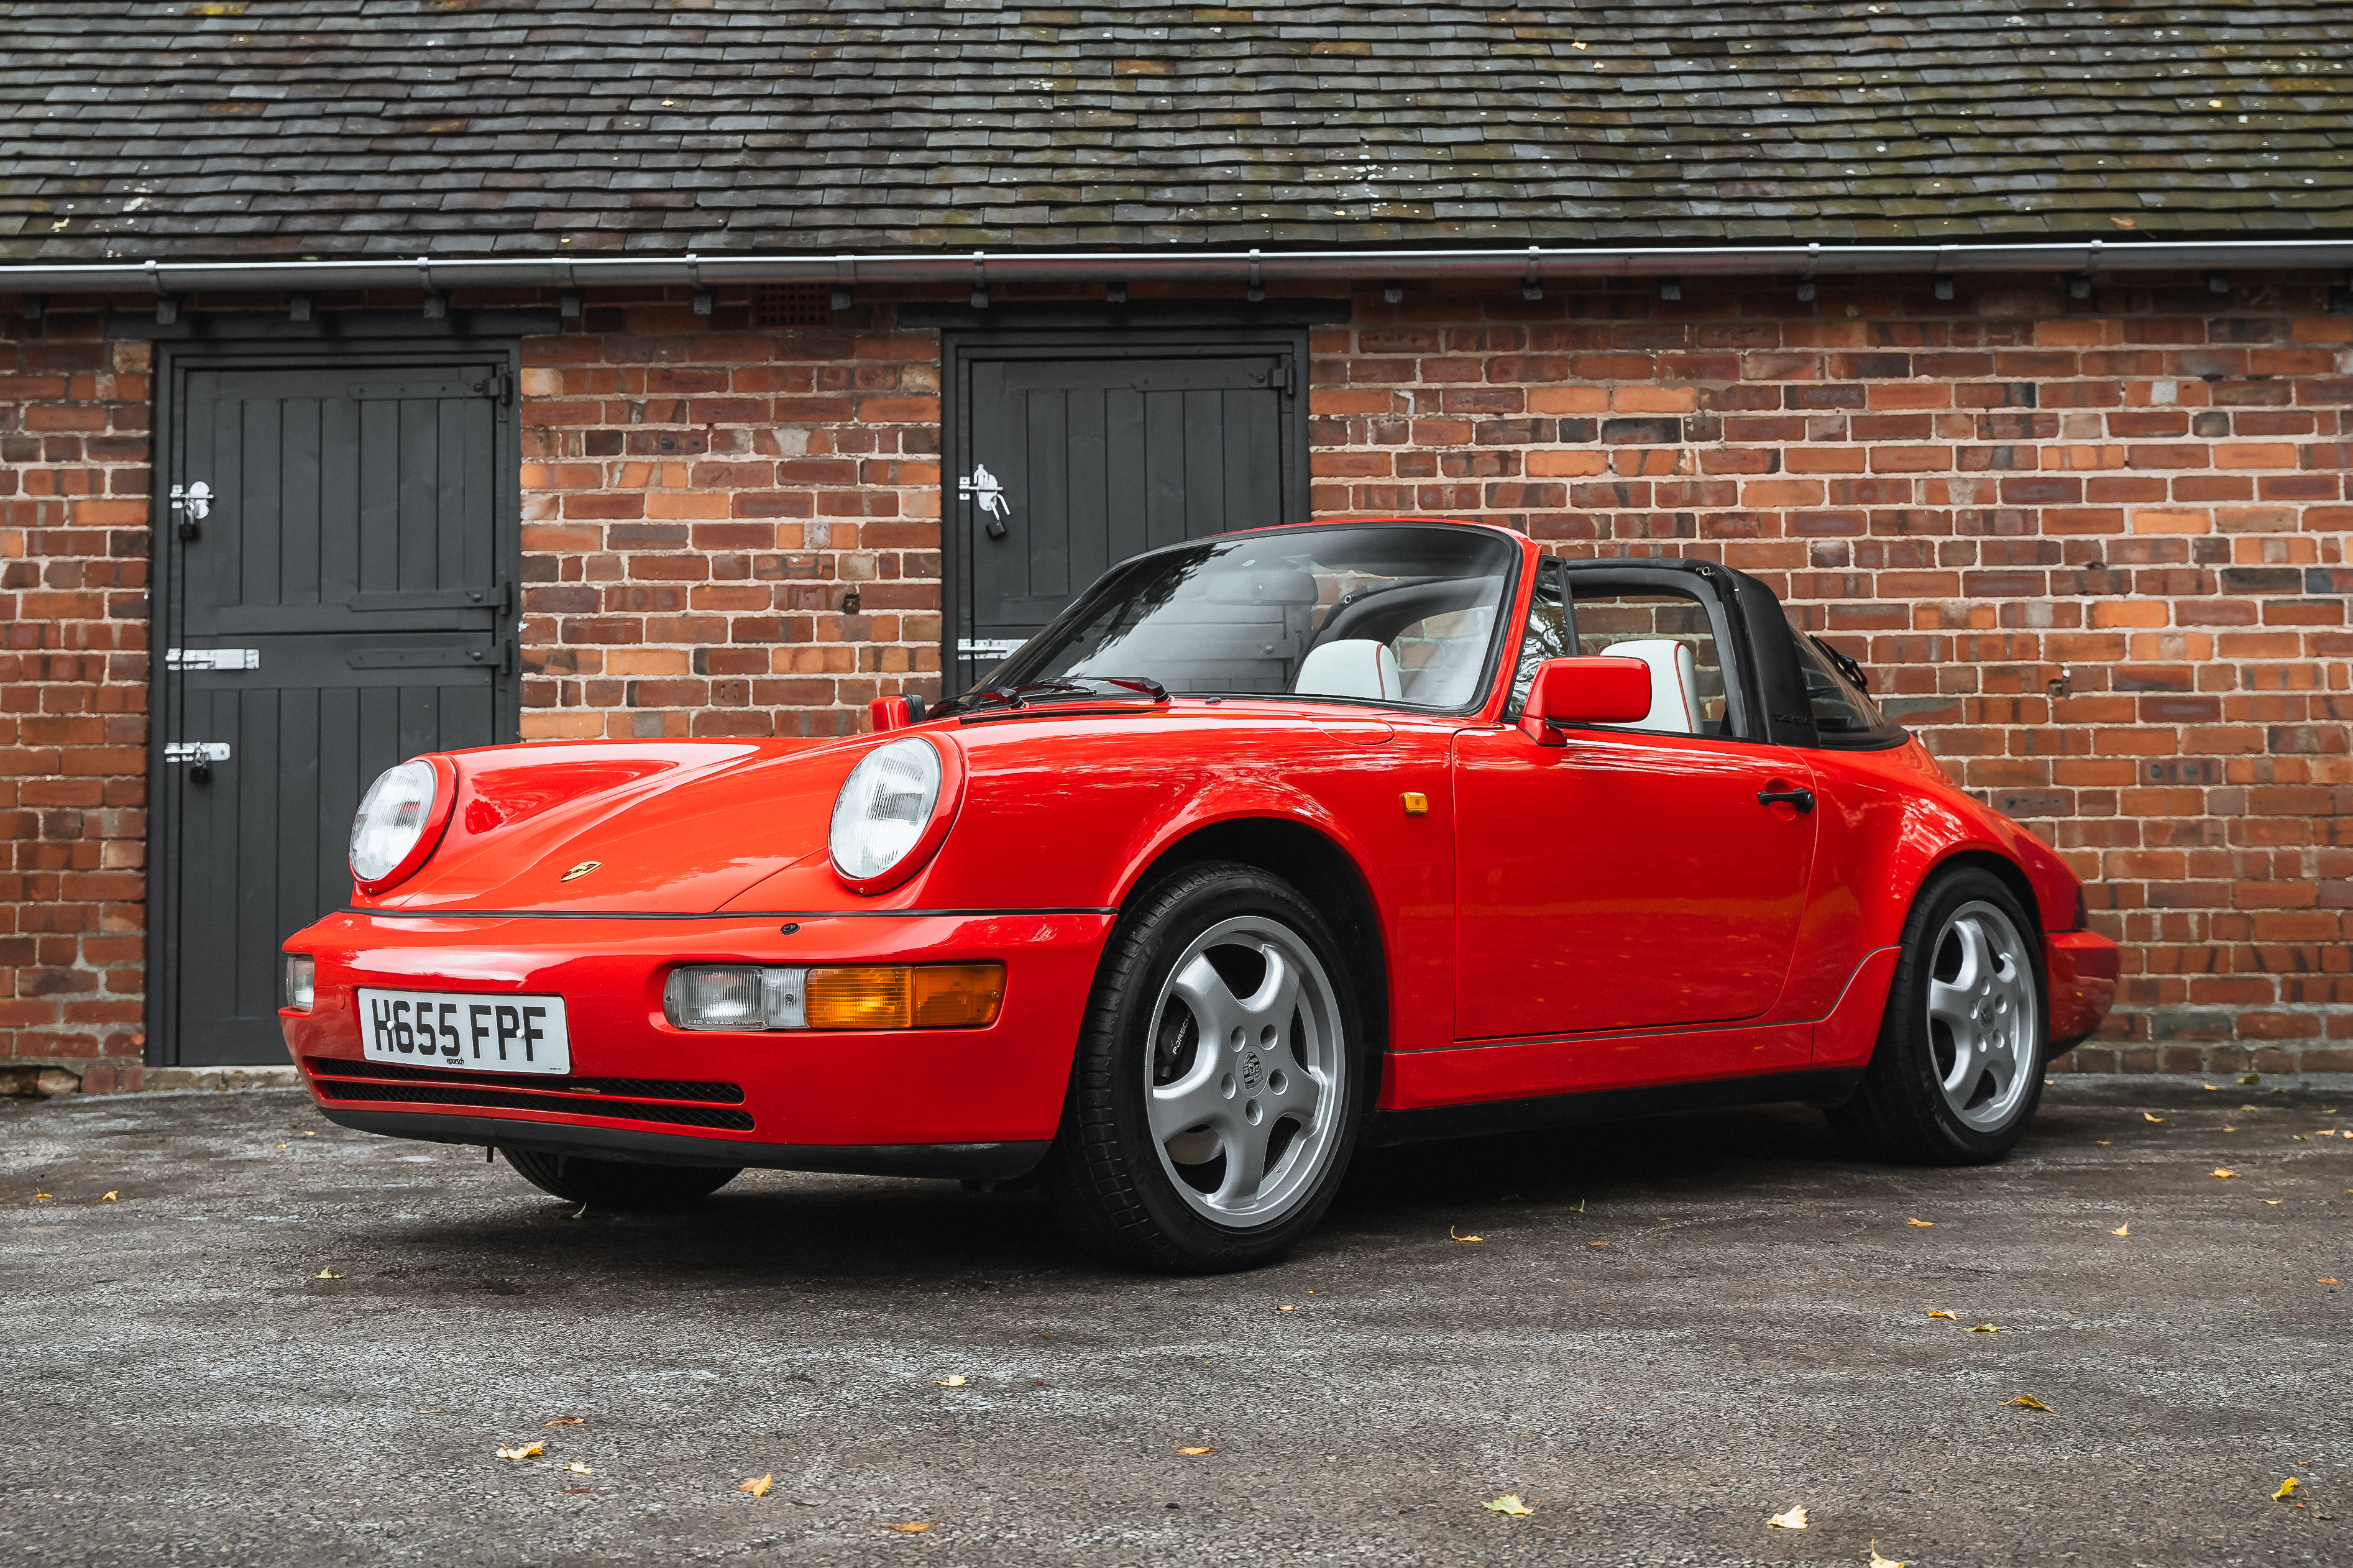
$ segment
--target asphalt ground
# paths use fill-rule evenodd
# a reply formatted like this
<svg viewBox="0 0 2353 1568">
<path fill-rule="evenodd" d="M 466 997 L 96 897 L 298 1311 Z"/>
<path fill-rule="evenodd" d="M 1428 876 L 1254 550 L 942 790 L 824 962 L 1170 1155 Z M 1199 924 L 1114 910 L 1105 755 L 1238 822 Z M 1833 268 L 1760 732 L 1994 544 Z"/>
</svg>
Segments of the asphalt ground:
<svg viewBox="0 0 2353 1568">
<path fill-rule="evenodd" d="M 752 1173 L 688 1215 L 577 1213 L 470 1152 L 336 1130 L 298 1091 L 161 1095 L 0 1105 L 0 1561 L 240 1563 L 1681 1563 L 1918 1564 L 2353 1563 L 2353 1098 L 2243 1088 L 2229 1080 L 2056 1088 L 2018 1155 L 1989 1169 L 1901 1170 L 1848 1159 L 1802 1108 L 1715 1113 L 1366 1155 L 1323 1229 L 1287 1263 L 1249 1275 L 1177 1279 L 1115 1272 L 1071 1251 L 1030 1196 L 937 1184 Z M 1802 1533 L 1766 1523 L 1795 1504 L 1810 1511 Z M 1483 1506 L 1509 1493 L 1535 1510 L 1514 1518 Z"/>
</svg>

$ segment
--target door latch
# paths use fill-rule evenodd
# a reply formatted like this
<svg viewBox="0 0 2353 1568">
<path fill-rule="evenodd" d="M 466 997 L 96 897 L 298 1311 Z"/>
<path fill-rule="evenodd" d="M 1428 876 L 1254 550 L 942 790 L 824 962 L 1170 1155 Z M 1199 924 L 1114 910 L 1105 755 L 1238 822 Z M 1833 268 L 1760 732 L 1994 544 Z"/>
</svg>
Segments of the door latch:
<svg viewBox="0 0 2353 1568">
<path fill-rule="evenodd" d="M 1000 480 L 983 465 L 976 463 L 971 474 L 958 480 L 958 498 L 974 501 L 985 520 L 984 530 L 991 540 L 1001 540 L 1007 536 L 1010 508 Z"/>
<path fill-rule="evenodd" d="M 203 783 L 208 781 L 210 764 L 215 762 L 225 762 L 231 757 L 231 745 L 226 742 L 183 742 L 167 743 L 164 750 L 165 763 L 185 763 L 188 765 L 187 780 L 192 783 Z"/>
<path fill-rule="evenodd" d="M 208 483 L 199 480 L 186 485 L 174 484 L 170 492 L 170 510 L 181 515 L 177 526 L 178 537 L 184 541 L 194 541 L 201 535 L 199 525 L 208 515 L 212 494 Z"/>
<path fill-rule="evenodd" d="M 227 670 L 254 669 L 259 668 L 259 648 L 240 648 L 184 649 L 174 647 L 166 650 L 165 668 L 170 671 Z"/>
</svg>

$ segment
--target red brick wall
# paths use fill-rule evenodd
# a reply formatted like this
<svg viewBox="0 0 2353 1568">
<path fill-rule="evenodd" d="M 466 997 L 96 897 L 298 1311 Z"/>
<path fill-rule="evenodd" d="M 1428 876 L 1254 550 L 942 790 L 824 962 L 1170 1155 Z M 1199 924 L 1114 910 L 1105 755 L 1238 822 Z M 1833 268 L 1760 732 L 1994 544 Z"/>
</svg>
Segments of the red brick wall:
<svg viewBox="0 0 2353 1568">
<path fill-rule="evenodd" d="M 1883 286 L 1823 286 L 1810 307 L 1786 283 L 1689 283 L 1672 303 L 1650 284 L 1553 291 L 1547 300 L 1426 290 L 1394 307 L 1360 294 L 1353 325 L 1315 334 L 1314 456 L 1318 513 L 1410 510 L 1505 520 L 1571 555 L 1662 552 L 1707 556 L 1761 576 L 1826 635 L 1873 667 L 1875 685 L 1967 787 L 2029 821 L 2095 885 L 2094 924 L 2126 944 L 2124 994 L 2106 1031 L 2067 1065 L 2094 1070 L 2353 1070 L 2353 986 L 2345 920 L 2353 904 L 2353 635 L 2346 626 L 2353 510 L 2353 318 L 2327 314 L 2324 281 L 2263 281 L 2222 299 L 2192 281 L 2107 288 L 2082 301 L 2052 286 L 1963 287 L 1941 303 L 1921 279 Z"/>
<path fill-rule="evenodd" d="M 143 1043 L 146 611 L 150 352 L 146 344 L 100 342 L 94 316 L 27 331 L 13 300 L 0 321 L 0 1071 L 16 1063 L 77 1062 L 87 1089 L 135 1088 Z"/>
<path fill-rule="evenodd" d="M 522 392 L 525 583 L 523 736 L 828 736 L 860 730 L 873 696 L 914 689 L 936 698 L 939 664 L 939 342 L 936 332 L 752 331 L 748 308 L 723 300 L 710 319 L 656 292 L 642 300 L 593 306 L 572 334 L 525 340 Z"/>
</svg>

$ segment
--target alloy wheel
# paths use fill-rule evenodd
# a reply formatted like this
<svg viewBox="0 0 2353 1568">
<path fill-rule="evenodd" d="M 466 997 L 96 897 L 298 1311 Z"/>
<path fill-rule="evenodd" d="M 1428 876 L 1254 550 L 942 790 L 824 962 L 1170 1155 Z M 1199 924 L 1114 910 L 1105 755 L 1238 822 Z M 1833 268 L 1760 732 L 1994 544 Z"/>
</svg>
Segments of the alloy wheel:
<svg viewBox="0 0 2353 1568">
<path fill-rule="evenodd" d="M 1948 1109 L 1965 1125 L 1982 1133 L 1999 1131 L 2017 1113 L 2039 1068 L 2035 978 L 2023 939 L 2008 914 L 1992 903 L 1975 900 L 1955 908 L 1936 938 L 1927 992 L 1927 1024 L 1935 1071 Z"/>
</svg>

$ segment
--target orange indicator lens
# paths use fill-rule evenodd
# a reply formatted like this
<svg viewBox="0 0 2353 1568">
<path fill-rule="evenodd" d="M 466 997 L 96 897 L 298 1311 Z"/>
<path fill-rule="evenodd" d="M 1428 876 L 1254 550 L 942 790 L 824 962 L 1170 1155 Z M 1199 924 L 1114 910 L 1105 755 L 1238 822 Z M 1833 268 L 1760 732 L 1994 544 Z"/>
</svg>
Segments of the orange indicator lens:
<svg viewBox="0 0 2353 1568">
<path fill-rule="evenodd" d="M 1002 963 L 943 966 L 894 965 L 819 968 L 809 970 L 805 990 L 807 1026 L 812 1029 L 881 1029 L 981 1026 L 994 1022 L 1001 1005 L 1004 979 Z"/>
</svg>

